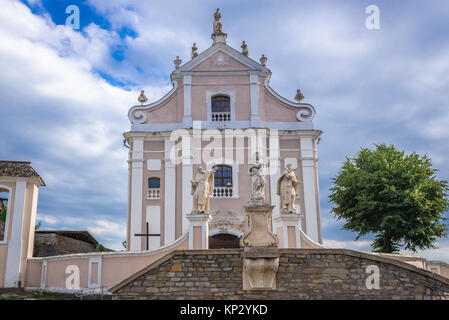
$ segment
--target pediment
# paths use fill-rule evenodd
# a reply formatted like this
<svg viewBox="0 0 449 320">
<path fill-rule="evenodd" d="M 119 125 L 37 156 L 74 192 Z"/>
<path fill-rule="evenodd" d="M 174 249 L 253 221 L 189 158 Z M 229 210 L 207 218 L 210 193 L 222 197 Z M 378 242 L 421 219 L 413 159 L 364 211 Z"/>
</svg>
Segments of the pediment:
<svg viewBox="0 0 449 320">
<path fill-rule="evenodd" d="M 184 72 L 207 71 L 253 71 L 266 72 L 270 73 L 270 70 L 259 63 L 242 54 L 242 53 L 223 43 L 217 43 L 200 54 L 196 57 L 189 61 L 173 72 L 174 74 Z"/>
<path fill-rule="evenodd" d="M 191 71 L 246 71 L 251 70 L 250 68 L 227 54 L 220 50 L 209 57 L 199 64 L 194 67 Z"/>
</svg>

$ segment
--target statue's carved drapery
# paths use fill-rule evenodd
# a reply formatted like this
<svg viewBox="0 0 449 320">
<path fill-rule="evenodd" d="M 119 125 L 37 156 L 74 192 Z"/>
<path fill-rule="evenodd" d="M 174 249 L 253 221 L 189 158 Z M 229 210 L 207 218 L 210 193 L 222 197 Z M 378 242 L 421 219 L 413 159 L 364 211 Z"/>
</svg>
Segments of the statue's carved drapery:
<svg viewBox="0 0 449 320">
<path fill-rule="evenodd" d="M 209 213 L 210 209 L 210 196 L 212 195 L 214 187 L 214 175 L 215 169 L 208 171 L 199 166 L 197 174 L 191 182 L 191 193 L 193 197 L 193 206 L 192 213 Z"/>
<path fill-rule="evenodd" d="M 298 181 L 295 174 L 291 164 L 287 164 L 286 170 L 279 178 L 277 182 L 277 186 L 276 191 L 277 195 L 279 195 L 280 199 L 280 213 L 287 213 L 289 212 L 294 213 L 296 212 L 295 204 L 295 200 L 298 192 Z"/>
</svg>

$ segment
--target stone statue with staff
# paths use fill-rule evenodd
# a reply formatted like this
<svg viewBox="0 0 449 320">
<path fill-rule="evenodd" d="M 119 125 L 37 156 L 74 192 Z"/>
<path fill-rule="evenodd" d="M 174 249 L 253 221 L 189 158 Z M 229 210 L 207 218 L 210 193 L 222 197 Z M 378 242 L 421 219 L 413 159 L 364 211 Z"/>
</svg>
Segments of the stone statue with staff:
<svg viewBox="0 0 449 320">
<path fill-rule="evenodd" d="M 280 199 L 280 213 L 296 213 L 295 202 L 296 197 L 297 193 L 298 183 L 296 176 L 291 164 L 289 163 L 286 167 L 286 171 L 280 176 L 277 182 L 277 186 L 276 191 L 277 195 L 279 195 Z"/>
<path fill-rule="evenodd" d="M 199 166 L 198 171 L 195 177 L 191 181 L 191 194 L 193 197 L 193 206 L 192 213 L 209 213 L 210 207 L 210 197 L 213 193 L 214 187 L 214 176 L 215 168 L 211 170 L 206 170 Z"/>
</svg>

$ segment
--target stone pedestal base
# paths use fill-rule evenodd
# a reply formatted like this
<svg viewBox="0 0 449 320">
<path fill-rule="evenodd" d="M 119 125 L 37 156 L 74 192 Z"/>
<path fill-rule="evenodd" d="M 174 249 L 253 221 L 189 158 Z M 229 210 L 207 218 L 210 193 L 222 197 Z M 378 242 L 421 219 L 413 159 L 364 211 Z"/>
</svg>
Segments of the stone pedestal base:
<svg viewBox="0 0 449 320">
<path fill-rule="evenodd" d="M 301 248 L 300 229 L 299 231 L 301 215 L 296 213 L 285 213 L 277 216 L 273 218 L 278 226 L 276 232 L 279 238 L 279 248 Z"/>
<path fill-rule="evenodd" d="M 241 238 L 240 242 L 242 247 L 253 246 L 265 247 L 272 246 L 277 246 L 279 241 L 276 235 L 270 231 L 272 210 L 275 207 L 265 202 L 253 201 L 255 202 L 249 202 L 244 208 L 248 217 L 249 231 Z"/>
<path fill-rule="evenodd" d="M 243 290 L 276 290 L 276 275 L 279 265 L 279 253 L 276 247 L 245 247 L 243 254 L 243 270 L 242 274 Z"/>
<path fill-rule="evenodd" d="M 211 218 L 209 214 L 201 213 L 193 213 L 185 216 L 189 222 L 189 249 L 208 249 L 209 245 L 209 225 Z"/>
<path fill-rule="evenodd" d="M 276 290 L 276 275 L 279 264 L 279 253 L 277 249 L 279 241 L 276 235 L 270 231 L 272 210 L 274 206 L 264 202 L 255 201 L 249 203 L 244 207 L 248 216 L 249 228 L 248 232 L 241 238 L 241 244 L 244 248 L 243 255 L 243 263 L 242 282 L 244 290 Z"/>
<path fill-rule="evenodd" d="M 211 37 L 213 40 L 213 44 L 219 43 L 221 42 L 226 44 L 227 34 L 225 33 L 219 33 L 215 34 L 215 33 L 211 35 Z"/>
</svg>

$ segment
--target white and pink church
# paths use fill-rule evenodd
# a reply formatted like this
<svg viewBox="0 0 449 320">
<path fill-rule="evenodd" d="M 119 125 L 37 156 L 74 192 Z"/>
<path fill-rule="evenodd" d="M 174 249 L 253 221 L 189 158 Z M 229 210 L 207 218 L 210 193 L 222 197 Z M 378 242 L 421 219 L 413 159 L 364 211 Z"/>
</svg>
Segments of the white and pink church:
<svg viewBox="0 0 449 320">
<path fill-rule="evenodd" d="M 191 181 L 199 166 L 208 170 L 215 168 L 213 192 L 211 196 L 209 232 L 210 245 L 232 245 L 232 238 L 238 246 L 238 239 L 245 230 L 245 217 L 242 206 L 249 200 L 251 178 L 248 174 L 248 165 L 255 161 L 256 153 L 263 159 L 266 171 L 266 200 L 277 207 L 280 203 L 276 190 L 276 183 L 287 164 L 291 164 L 299 181 L 296 203 L 300 217 L 297 232 L 317 243 L 322 243 L 318 185 L 318 161 L 317 148 L 321 131 L 313 129 L 315 110 L 311 104 L 301 103 L 302 96 L 301 92 L 296 103 L 278 95 L 270 86 L 271 71 L 267 67 L 267 59 L 264 55 L 257 61 L 250 59 L 246 44 L 242 45 L 242 51 L 238 51 L 226 44 L 226 33 L 214 31 L 211 47 L 198 54 L 195 43 L 192 49 L 192 58 L 184 64 L 177 57 L 171 77 L 173 89 L 157 102 L 132 107 L 128 113 L 132 130 L 124 134 L 129 146 L 129 193 L 127 243 L 130 251 L 152 249 L 171 244 L 188 232 L 190 223 L 187 218 L 192 209 Z M 149 248 L 146 247 L 146 237 L 136 235 L 145 234 L 147 222 L 149 227 Z M 277 232 L 276 214 L 279 210 L 274 208 L 273 230 Z M 301 239 L 298 233 L 297 246 L 301 246 Z"/>
<path fill-rule="evenodd" d="M 321 131 L 314 128 L 315 107 L 302 101 L 304 97 L 299 89 L 293 102 L 276 93 L 270 86 L 271 71 L 267 66 L 267 57 L 251 58 L 246 42 L 237 50 L 227 45 L 227 35 L 223 30 L 218 9 L 214 16 L 211 46 L 202 52 L 193 44 L 191 58 L 184 64 L 178 56 L 174 61 L 174 69 L 170 76 L 174 88 L 159 100 L 148 104 L 143 90 L 138 99 L 140 104 L 130 108 L 128 115 L 131 125 L 130 131 L 124 133 L 129 152 L 128 163 L 128 199 L 126 251 L 76 254 L 40 258 L 32 257 L 38 188 L 45 184 L 28 163 L 3 162 L 0 167 L 0 194 L 7 194 L 4 200 L 8 203 L 0 245 L 0 287 L 15 287 L 64 292 L 98 292 L 107 290 L 173 251 L 182 249 L 203 250 L 240 247 L 240 239 L 248 230 L 248 218 L 244 208 L 250 199 L 251 185 L 250 166 L 259 161 L 263 163 L 265 175 L 265 201 L 273 206 L 269 224 L 270 231 L 277 236 L 279 248 L 323 248 L 320 217 L 318 174 L 318 148 Z M 214 171 L 207 212 L 200 214 L 193 212 L 192 181 L 200 168 Z M 293 169 L 298 181 L 295 202 L 296 213 L 281 214 L 277 181 L 288 165 Z"/>
</svg>

